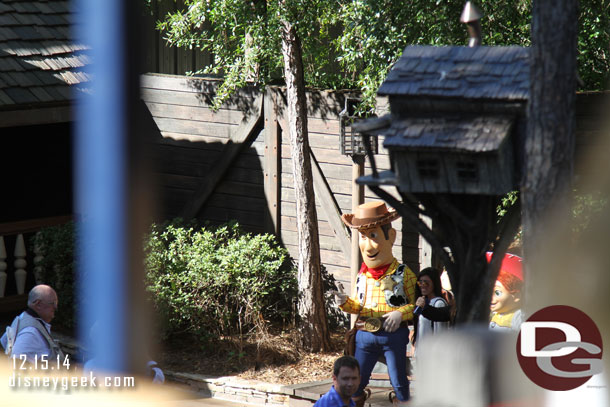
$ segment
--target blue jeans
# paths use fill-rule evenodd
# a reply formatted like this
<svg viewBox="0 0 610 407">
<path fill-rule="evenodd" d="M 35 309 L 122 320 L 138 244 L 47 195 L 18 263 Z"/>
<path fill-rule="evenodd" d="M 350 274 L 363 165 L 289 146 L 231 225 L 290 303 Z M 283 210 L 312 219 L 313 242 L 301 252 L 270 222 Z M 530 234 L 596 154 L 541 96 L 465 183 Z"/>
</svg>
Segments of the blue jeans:
<svg viewBox="0 0 610 407">
<path fill-rule="evenodd" d="M 406 352 L 409 331 L 407 327 L 402 327 L 392 333 L 381 331 L 374 333 L 359 330 L 356 334 L 356 342 L 355 357 L 360 364 L 361 382 L 357 391 L 354 395 L 358 397 L 369 383 L 371 373 L 377 361 L 382 354 L 385 356 L 390 380 L 396 394 L 397 399 L 401 401 L 406 401 L 410 399 L 409 386 L 409 382 L 407 378 L 406 365 L 407 361 Z"/>
</svg>

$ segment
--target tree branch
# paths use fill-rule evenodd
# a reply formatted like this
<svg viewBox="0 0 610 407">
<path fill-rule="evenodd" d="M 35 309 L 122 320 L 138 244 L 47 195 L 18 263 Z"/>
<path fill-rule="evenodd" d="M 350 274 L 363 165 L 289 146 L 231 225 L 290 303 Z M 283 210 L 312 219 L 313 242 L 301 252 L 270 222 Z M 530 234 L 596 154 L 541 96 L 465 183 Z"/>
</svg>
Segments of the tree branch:
<svg viewBox="0 0 610 407">
<path fill-rule="evenodd" d="M 461 229 L 468 230 L 472 229 L 476 227 L 476 221 L 472 219 L 467 217 L 455 206 L 448 200 L 444 194 L 436 194 L 437 203 L 439 207 L 442 211 L 448 215 L 456 222 L 460 224 Z"/>
</svg>

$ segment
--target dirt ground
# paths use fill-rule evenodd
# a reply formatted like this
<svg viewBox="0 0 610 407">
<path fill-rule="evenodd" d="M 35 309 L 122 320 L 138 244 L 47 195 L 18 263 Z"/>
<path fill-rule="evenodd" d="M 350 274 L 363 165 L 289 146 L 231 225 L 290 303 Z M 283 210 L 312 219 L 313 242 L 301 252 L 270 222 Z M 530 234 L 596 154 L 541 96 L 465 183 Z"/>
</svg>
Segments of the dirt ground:
<svg viewBox="0 0 610 407">
<path fill-rule="evenodd" d="M 293 384 L 330 379 L 333 361 L 342 354 L 344 336 L 344 332 L 331 332 L 331 341 L 332 351 L 321 353 L 310 353 L 298 350 L 296 343 L 296 331 L 291 332 L 275 332 L 256 337 L 234 338 L 224 338 L 218 343 L 203 345 L 184 338 L 177 338 L 161 347 L 156 358 L 161 368 L 177 372 L 192 373 L 214 376 L 234 376 L 245 379 L 258 380 L 278 384 Z"/>
</svg>

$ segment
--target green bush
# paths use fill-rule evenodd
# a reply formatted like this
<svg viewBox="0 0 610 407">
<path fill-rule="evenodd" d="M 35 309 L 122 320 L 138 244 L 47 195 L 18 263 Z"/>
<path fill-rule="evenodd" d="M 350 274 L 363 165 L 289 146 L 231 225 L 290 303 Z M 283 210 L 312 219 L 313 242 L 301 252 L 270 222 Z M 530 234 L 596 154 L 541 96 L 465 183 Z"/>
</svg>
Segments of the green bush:
<svg viewBox="0 0 610 407">
<path fill-rule="evenodd" d="M 47 284 L 54 288 L 58 295 L 59 305 L 53 323 L 68 329 L 74 329 L 75 325 L 75 268 L 74 257 L 75 229 L 73 221 L 66 224 L 44 228 L 37 232 L 34 236 L 31 249 L 34 252 L 36 246 L 42 259 L 38 265 L 42 267 L 41 283 Z"/>
<path fill-rule="evenodd" d="M 186 332 L 207 339 L 225 335 L 246 333 L 267 320 L 284 321 L 293 319 L 297 290 L 296 273 L 289 259 L 287 250 L 278 246 L 273 235 L 253 235 L 242 232 L 235 222 L 215 228 L 195 228 L 181 225 L 178 220 L 164 226 L 153 225 L 145 245 L 146 259 L 146 285 L 158 314 L 163 320 L 163 334 Z"/>
</svg>

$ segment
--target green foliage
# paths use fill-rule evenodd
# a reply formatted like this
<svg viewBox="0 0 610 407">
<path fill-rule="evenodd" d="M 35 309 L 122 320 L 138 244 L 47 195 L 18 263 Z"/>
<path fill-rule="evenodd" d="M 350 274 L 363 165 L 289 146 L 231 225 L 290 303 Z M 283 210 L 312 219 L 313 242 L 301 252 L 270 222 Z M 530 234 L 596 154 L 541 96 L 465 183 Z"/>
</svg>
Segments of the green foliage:
<svg viewBox="0 0 610 407">
<path fill-rule="evenodd" d="M 504 216 L 509 208 L 516 203 L 519 197 L 519 191 L 511 191 L 501 198 L 501 203 L 497 206 L 496 210 L 498 221 Z"/>
<path fill-rule="evenodd" d="M 73 221 L 65 224 L 42 229 L 35 234 L 31 250 L 35 252 L 37 247 L 42 260 L 39 264 L 43 269 L 41 282 L 54 288 L 57 293 L 59 302 L 58 311 L 53 322 L 71 330 L 75 327 L 75 291 L 76 287 L 75 280 L 75 267 L 74 256 L 75 230 Z"/>
<path fill-rule="evenodd" d="M 285 249 L 279 247 L 272 235 L 254 235 L 243 233 L 235 223 L 224 225 L 215 229 L 186 227 L 176 221 L 163 227 L 154 225 L 145 243 L 146 261 L 146 286 L 151 295 L 156 310 L 165 323 L 164 334 L 183 332 L 199 335 L 203 339 L 238 333 L 245 333 L 268 320 L 288 320 L 292 317 L 297 294 L 296 274 Z"/>
<path fill-rule="evenodd" d="M 217 108 L 237 89 L 244 86 L 249 82 L 262 86 L 282 78 L 284 64 L 281 49 L 281 33 L 283 20 L 296 24 L 301 41 L 306 81 L 310 86 L 327 87 L 334 81 L 329 68 L 333 62 L 330 56 L 331 50 L 323 44 L 328 43 L 329 33 L 328 16 L 336 5 L 336 1 L 329 0 L 287 1 L 285 8 L 277 1 L 215 0 L 211 1 L 193 0 L 185 0 L 185 10 L 167 14 L 164 20 L 158 22 L 157 28 L 165 33 L 165 38 L 169 44 L 190 49 L 195 48 L 210 52 L 214 57 L 212 64 L 195 73 L 223 75 L 223 82 L 217 90 L 213 108 Z"/>
<path fill-rule="evenodd" d="M 579 193 L 575 191 L 572 210 L 573 218 L 573 230 L 575 239 L 578 239 L 582 234 L 591 225 L 591 220 L 596 218 L 601 212 L 607 208 L 608 200 L 608 196 L 598 191 L 597 192 Z"/>
<path fill-rule="evenodd" d="M 500 202 L 496 208 L 497 222 L 499 223 L 506 214 L 509 208 L 516 204 L 519 198 L 519 191 L 512 191 L 501 197 Z M 518 233 L 513 237 L 512 245 L 518 246 L 522 246 L 522 242 L 523 234 L 522 228 L 519 228 Z"/>
<path fill-rule="evenodd" d="M 282 1 L 204 0 L 186 0 L 184 10 L 169 14 L 157 25 L 171 45 L 206 50 L 214 55 L 214 61 L 200 73 L 224 75 L 224 81 L 218 90 L 214 107 L 219 107 L 233 91 L 250 81 L 262 86 L 281 79 L 283 75 L 283 59 L 281 51 L 281 29 L 283 20 L 295 24 L 302 44 L 306 86 L 333 89 L 348 88 L 360 90 L 364 101 L 358 109 L 359 114 L 374 113 L 376 92 L 391 68 L 407 45 L 466 45 L 468 35 L 465 25 L 459 22 L 464 1 L 434 0 L 399 2 L 392 0 L 288 0 Z M 608 50 L 610 35 L 610 3 L 606 0 L 582 0 L 580 6 L 578 48 L 579 74 L 584 83 L 583 90 L 599 90 L 604 88 L 610 61 Z M 484 16 L 481 21 L 484 45 L 530 45 L 531 0 L 481 0 L 477 3 Z"/>
<path fill-rule="evenodd" d="M 576 241 L 584 231 L 588 229 L 593 219 L 608 207 L 608 196 L 599 191 L 591 192 L 582 192 L 575 190 L 573 191 L 572 214 L 572 225 L 573 237 Z M 517 202 L 519 195 L 519 191 L 512 191 L 507 194 L 501 199 L 501 203 L 497 206 L 496 210 L 498 221 L 504 216 L 509 208 Z M 522 237 L 521 229 L 514 240 L 520 245 Z"/>
<path fill-rule="evenodd" d="M 336 278 L 327 271 L 325 267 L 322 264 L 321 269 L 322 284 L 324 293 L 324 299 L 327 317 L 330 329 L 344 328 L 349 327 L 349 319 L 344 312 L 337 307 L 335 303 L 333 291 L 337 291 L 338 290 Z"/>
<path fill-rule="evenodd" d="M 610 2 L 607 0 L 580 0 L 579 32 L 578 39 L 578 73 L 584 84 L 583 90 L 601 90 L 607 87 L 608 72 L 610 71 L 610 57 L 609 53 L 610 35 Z"/>
</svg>

